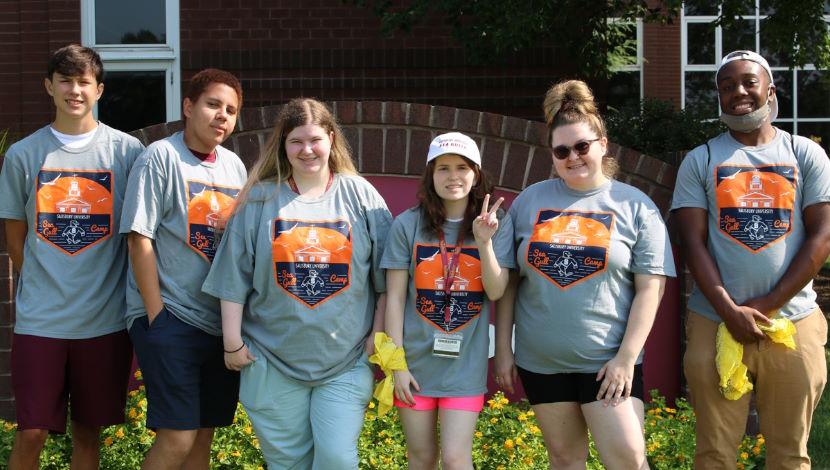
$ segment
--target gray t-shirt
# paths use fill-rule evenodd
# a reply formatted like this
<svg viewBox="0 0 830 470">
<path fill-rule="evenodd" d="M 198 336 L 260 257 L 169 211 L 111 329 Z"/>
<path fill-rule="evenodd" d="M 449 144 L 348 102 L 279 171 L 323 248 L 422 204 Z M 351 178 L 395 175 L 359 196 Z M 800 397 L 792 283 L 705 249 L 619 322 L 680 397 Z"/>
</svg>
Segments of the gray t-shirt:
<svg viewBox="0 0 830 470">
<path fill-rule="evenodd" d="M 655 204 L 637 188 L 613 180 L 596 189 L 584 192 L 572 190 L 560 179 L 541 181 L 529 187 L 517 197 L 509 211 L 513 220 L 520 280 L 514 309 L 516 362 L 522 368 L 539 373 L 594 373 L 615 356 L 623 339 L 635 290 L 634 274 L 676 276 L 670 243 L 664 223 Z M 641 352 L 636 363 L 643 360 Z"/>
<path fill-rule="evenodd" d="M 776 136 L 768 144 L 756 147 L 745 146 L 726 133 L 710 140 L 708 144 L 697 147 L 685 157 L 679 169 L 671 210 L 688 207 L 705 209 L 708 213 L 708 249 L 716 263 L 725 288 L 735 302 L 739 304 L 756 297 L 766 295 L 779 281 L 802 245 L 806 235 L 802 215 L 804 209 L 813 204 L 830 201 L 830 163 L 823 149 L 809 139 L 788 134 L 776 128 Z M 817 308 L 811 281 L 780 310 L 780 315 L 795 321 Z M 696 286 L 688 302 L 688 308 L 714 321 L 720 322 L 721 318 Z"/>
<path fill-rule="evenodd" d="M 416 207 L 403 212 L 395 219 L 387 241 L 381 266 L 385 269 L 406 269 L 410 275 L 404 313 L 403 342 L 408 367 L 420 387 L 419 395 L 445 397 L 478 395 L 486 392 L 490 304 L 481 281 L 481 264 L 478 249 L 472 233 L 465 234 L 458 269 L 450 294 L 450 318 L 446 318 L 446 299 L 442 259 L 439 249 L 439 239 L 426 231 L 422 211 Z M 493 247 L 499 265 L 504 268 L 515 268 L 512 223 L 509 216 L 505 214 L 493 239 Z M 433 345 L 436 335 L 451 334 L 463 337 L 458 358 L 433 356 Z M 447 222 L 443 226 L 448 254 L 452 254 L 458 239 L 461 222 Z"/>
<path fill-rule="evenodd" d="M 320 383 L 351 368 L 362 353 L 373 322 L 376 294 L 385 292 L 384 273 L 379 267 L 384 241 L 391 223 L 391 215 L 379 193 L 363 177 L 336 174 L 327 192 L 318 198 L 307 198 L 294 193 L 286 183 L 262 183 L 254 187 L 247 201 L 230 220 L 212 267 L 203 286 L 204 292 L 218 298 L 245 305 L 242 322 L 242 337 L 260 359 L 264 360 L 292 379 L 311 384 Z"/>
<path fill-rule="evenodd" d="M 220 146 L 216 147 L 216 162 L 200 161 L 185 145 L 181 132 L 150 145 L 137 162 L 131 173 L 124 209 L 122 233 L 136 232 L 152 239 L 156 256 L 161 297 L 167 309 L 179 319 L 212 335 L 221 336 L 221 319 L 218 299 L 202 294 L 201 286 L 208 272 L 221 236 L 224 223 L 233 208 L 235 199 L 246 180 L 246 169 L 236 154 Z M 131 270 L 128 281 L 127 298 L 128 307 L 127 320 L 129 327 L 135 319 L 147 314 Z"/>
<path fill-rule="evenodd" d="M 25 221 L 29 227 L 24 246 L 24 263 L 17 288 L 15 333 L 65 339 L 92 338 L 124 329 L 125 296 L 127 256 L 125 239 L 119 233 L 121 212 L 129 171 L 144 146 L 136 139 L 100 123 L 90 143 L 78 148 L 65 147 L 46 126 L 11 146 L 6 154 L 0 177 L 0 218 Z"/>
</svg>

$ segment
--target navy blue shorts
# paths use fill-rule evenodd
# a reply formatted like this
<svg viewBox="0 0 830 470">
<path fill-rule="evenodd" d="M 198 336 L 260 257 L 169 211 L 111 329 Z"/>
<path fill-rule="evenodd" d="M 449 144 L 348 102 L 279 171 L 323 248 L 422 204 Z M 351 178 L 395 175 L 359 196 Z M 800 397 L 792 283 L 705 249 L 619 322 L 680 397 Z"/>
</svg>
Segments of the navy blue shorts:
<svg viewBox="0 0 830 470">
<path fill-rule="evenodd" d="M 594 402 L 601 386 L 602 382 L 596 380 L 597 373 L 572 373 L 542 374 L 533 372 L 517 367 L 520 378 L 530 405 L 564 402 L 576 402 L 582 404 Z M 630 396 L 643 400 L 644 392 L 642 365 L 638 364 L 634 368 L 632 387 Z"/>
<path fill-rule="evenodd" d="M 238 399 L 239 383 L 239 373 L 227 369 L 224 364 L 222 338 L 211 335 L 179 319 L 164 307 L 150 326 L 146 316 L 135 320 L 129 332 L 142 373 L 148 400 L 147 427 L 155 429 L 191 430 L 232 425 Z"/>
</svg>

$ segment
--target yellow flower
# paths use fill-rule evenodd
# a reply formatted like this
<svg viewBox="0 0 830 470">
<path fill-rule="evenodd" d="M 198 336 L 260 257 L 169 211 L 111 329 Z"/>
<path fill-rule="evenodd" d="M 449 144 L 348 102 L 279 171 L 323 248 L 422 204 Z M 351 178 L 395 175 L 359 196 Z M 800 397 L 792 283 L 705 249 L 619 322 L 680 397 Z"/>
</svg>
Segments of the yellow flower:
<svg viewBox="0 0 830 470">
<path fill-rule="evenodd" d="M 525 445 L 524 444 L 524 442 L 522 438 L 521 437 L 517 437 L 515 440 L 516 445 L 521 446 Z"/>
<path fill-rule="evenodd" d="M 143 398 L 139 400 L 138 405 L 139 407 L 144 408 L 146 407 L 147 403 L 147 402 L 146 398 Z"/>
<path fill-rule="evenodd" d="M 505 397 L 503 396 L 499 398 L 499 403 L 503 405 L 505 405 L 509 403 L 509 400 Z"/>
<path fill-rule="evenodd" d="M 374 409 L 376 406 L 374 402 L 372 401 L 370 401 L 368 405 L 369 410 L 370 409 Z"/>
<path fill-rule="evenodd" d="M 736 469 L 738 470 L 742 470 L 744 469 L 744 465 L 740 462 L 736 464 Z"/>
<path fill-rule="evenodd" d="M 258 449 L 260 448 L 259 440 L 257 438 L 253 438 L 252 440 L 252 444 Z"/>
<path fill-rule="evenodd" d="M 112 445 L 113 443 L 113 439 L 110 437 L 106 437 L 104 441 L 104 445 L 108 447 Z"/>
<path fill-rule="evenodd" d="M 504 443 L 504 447 L 507 449 L 513 449 L 514 447 L 514 441 L 511 439 L 506 439 Z"/>
<path fill-rule="evenodd" d="M 122 427 L 119 427 L 115 433 L 115 437 L 119 439 L 122 439 L 125 435 L 125 434 Z"/>
<path fill-rule="evenodd" d="M 147 432 L 147 434 L 151 437 L 153 437 L 157 434 L 152 430 L 148 429 Z"/>
<path fill-rule="evenodd" d="M 235 457 L 239 457 L 241 456 L 241 452 L 237 450 L 231 452 L 231 456 Z"/>
<path fill-rule="evenodd" d="M 665 410 L 667 413 L 674 414 L 676 413 L 676 409 L 670 408 L 669 407 L 665 408 Z"/>
<path fill-rule="evenodd" d="M 492 424 L 496 424 L 498 422 L 497 418 L 494 417 L 490 419 L 490 423 Z"/>
<path fill-rule="evenodd" d="M 483 436 L 482 432 L 478 431 L 475 432 L 475 437 L 477 438 L 481 438 Z"/>
<path fill-rule="evenodd" d="M 128 413 L 129 418 L 134 419 L 138 414 L 135 409 L 136 408 L 130 408 L 129 412 Z"/>
<path fill-rule="evenodd" d="M 245 426 L 247 427 L 243 428 L 243 433 L 247 435 L 250 435 L 252 432 L 252 427 L 250 426 Z"/>
<path fill-rule="evenodd" d="M 217 454 L 217 460 L 221 461 L 225 459 L 226 457 L 226 453 L 223 451 L 219 451 Z"/>
<path fill-rule="evenodd" d="M 527 419 L 527 414 L 523 413 L 519 413 L 518 418 L 519 421 L 526 421 Z"/>
<path fill-rule="evenodd" d="M 10 431 L 16 428 L 16 424 L 6 422 L 5 424 L 4 422 L 4 428 L 6 431 Z"/>
<path fill-rule="evenodd" d="M 741 459 L 746 460 L 750 457 L 749 456 L 747 452 L 741 452 L 740 457 Z"/>
<path fill-rule="evenodd" d="M 765 442 L 765 440 L 762 435 L 761 437 L 759 437 L 757 442 L 759 446 L 760 445 L 763 445 Z"/>
<path fill-rule="evenodd" d="M 138 390 L 133 390 L 128 393 L 128 394 L 130 397 L 134 397 L 138 394 Z"/>
<path fill-rule="evenodd" d="M 756 444 L 756 446 L 752 448 L 752 453 L 756 456 L 760 455 L 761 449 Z"/>
<path fill-rule="evenodd" d="M 534 425 L 531 425 L 530 427 L 530 431 L 534 434 L 538 434 L 541 432 L 539 427 Z"/>
<path fill-rule="evenodd" d="M 502 465 L 501 465 L 497 467 L 497 470 L 506 470 L 506 467 Z"/>
<path fill-rule="evenodd" d="M 535 412 L 533 410 L 529 410 L 527 413 L 528 416 L 535 416 Z"/>
<path fill-rule="evenodd" d="M 135 379 L 140 380 L 143 378 L 142 373 L 140 369 L 137 369 L 134 374 Z"/>
</svg>

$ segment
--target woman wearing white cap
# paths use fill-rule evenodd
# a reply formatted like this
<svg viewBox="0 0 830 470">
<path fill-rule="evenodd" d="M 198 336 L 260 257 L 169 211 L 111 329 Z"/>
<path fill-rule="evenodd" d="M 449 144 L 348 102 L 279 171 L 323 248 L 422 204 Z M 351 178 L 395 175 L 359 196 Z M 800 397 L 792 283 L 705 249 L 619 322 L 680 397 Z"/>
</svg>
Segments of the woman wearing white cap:
<svg viewBox="0 0 830 470">
<path fill-rule="evenodd" d="M 490 205 L 491 182 L 482 170 L 479 150 L 472 139 L 460 133 L 448 133 L 436 137 L 431 143 L 418 195 L 420 204 L 404 212 L 393 221 L 381 264 L 387 271 L 386 331 L 396 346 L 404 349 L 408 368 L 394 371 L 394 393 L 407 441 L 410 469 L 435 469 L 439 455 L 436 429 L 439 418 L 441 425 L 440 455 L 443 469 L 472 469 L 472 440 L 478 414 L 483 407 L 488 357 L 489 301 L 500 298 L 508 281 L 508 270 L 515 265 L 509 216 L 498 210 L 502 199 Z"/>
</svg>

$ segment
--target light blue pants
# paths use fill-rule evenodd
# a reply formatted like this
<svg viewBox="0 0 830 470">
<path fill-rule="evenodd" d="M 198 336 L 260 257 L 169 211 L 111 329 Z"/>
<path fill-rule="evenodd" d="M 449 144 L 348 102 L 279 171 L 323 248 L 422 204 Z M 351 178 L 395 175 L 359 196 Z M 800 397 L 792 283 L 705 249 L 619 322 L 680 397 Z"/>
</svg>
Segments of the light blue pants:
<svg viewBox="0 0 830 470">
<path fill-rule="evenodd" d="M 374 377 L 365 355 L 358 359 L 354 367 L 322 384 L 310 386 L 289 378 L 270 365 L 261 355 L 253 352 L 259 359 L 241 371 L 240 400 L 250 418 L 269 469 L 345 470 L 358 468 L 357 443 L 364 419 L 364 414 L 372 393 Z"/>
</svg>

